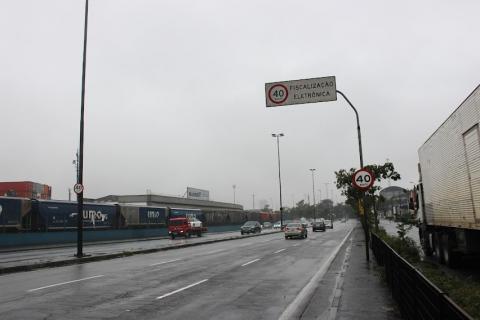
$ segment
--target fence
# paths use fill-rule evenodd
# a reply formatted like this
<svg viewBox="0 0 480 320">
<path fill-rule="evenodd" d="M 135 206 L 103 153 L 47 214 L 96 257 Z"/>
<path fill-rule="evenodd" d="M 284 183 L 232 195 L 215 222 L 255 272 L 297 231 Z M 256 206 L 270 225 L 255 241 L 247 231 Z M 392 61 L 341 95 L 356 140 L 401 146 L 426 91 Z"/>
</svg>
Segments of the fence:
<svg viewBox="0 0 480 320">
<path fill-rule="evenodd" d="M 425 277 L 416 269 L 398 254 L 382 240 L 372 233 L 371 238 L 372 249 L 378 264 L 385 267 L 386 280 L 389 287 L 391 288 L 393 297 L 397 302 L 403 317 L 407 319 L 429 319 L 440 320 L 473 319 L 457 305 L 443 292 Z"/>
</svg>

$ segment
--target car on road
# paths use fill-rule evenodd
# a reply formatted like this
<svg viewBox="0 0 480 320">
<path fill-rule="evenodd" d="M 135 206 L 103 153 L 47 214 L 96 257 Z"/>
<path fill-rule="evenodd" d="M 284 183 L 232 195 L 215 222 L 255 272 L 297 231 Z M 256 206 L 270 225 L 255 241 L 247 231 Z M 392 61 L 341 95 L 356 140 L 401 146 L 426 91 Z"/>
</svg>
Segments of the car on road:
<svg viewBox="0 0 480 320">
<path fill-rule="evenodd" d="M 290 223 L 285 226 L 284 231 L 285 239 L 294 238 L 292 237 L 301 238 L 307 238 L 308 234 L 307 229 L 302 223 L 298 222 L 299 223 Z"/>
<path fill-rule="evenodd" d="M 260 223 L 257 221 L 248 221 L 243 225 L 241 227 L 241 231 L 240 229 L 242 236 L 243 234 L 256 233 L 260 233 L 262 228 L 261 227 Z"/>
<path fill-rule="evenodd" d="M 326 231 L 325 221 L 316 221 L 312 223 L 312 232 L 321 231 Z"/>
<path fill-rule="evenodd" d="M 273 225 L 272 224 L 271 222 L 264 222 L 263 225 L 263 229 L 271 229 Z"/>
<path fill-rule="evenodd" d="M 274 223 L 273 226 L 274 229 L 280 229 L 281 227 L 281 223 L 282 222 L 278 221 Z"/>
<path fill-rule="evenodd" d="M 334 229 L 333 228 L 333 221 L 331 220 L 324 220 L 326 228 Z"/>
</svg>

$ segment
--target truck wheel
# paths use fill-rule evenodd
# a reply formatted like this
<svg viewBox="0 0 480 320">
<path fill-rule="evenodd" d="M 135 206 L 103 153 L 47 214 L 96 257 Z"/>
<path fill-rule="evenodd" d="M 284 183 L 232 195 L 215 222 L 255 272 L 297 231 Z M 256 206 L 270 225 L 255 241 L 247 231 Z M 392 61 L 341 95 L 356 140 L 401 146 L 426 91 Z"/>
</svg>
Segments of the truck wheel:
<svg viewBox="0 0 480 320">
<path fill-rule="evenodd" d="M 175 239 L 175 235 L 174 234 L 170 234 L 172 235 L 170 236 L 172 240 Z"/>
<path fill-rule="evenodd" d="M 438 231 L 434 233 L 434 245 L 435 255 L 438 262 L 442 264 L 444 263 L 443 253 L 441 239 L 442 238 L 440 232 L 439 233 Z"/>
<path fill-rule="evenodd" d="M 446 234 L 442 234 L 442 236 L 441 240 L 442 244 L 443 258 L 446 265 L 451 268 L 454 268 L 458 266 L 459 255 L 458 253 L 453 251 L 454 244 L 454 240 L 452 236 L 453 235 Z"/>
<path fill-rule="evenodd" d="M 422 226 L 419 229 L 419 237 L 421 244 L 422 249 L 426 257 L 427 256 L 432 256 L 433 252 L 433 236 L 431 232 L 425 231 L 422 230 Z"/>
<path fill-rule="evenodd" d="M 190 237 L 190 235 L 187 231 L 184 235 L 185 239 Z"/>
<path fill-rule="evenodd" d="M 244 235 L 244 232 L 242 230 L 241 235 Z"/>
</svg>

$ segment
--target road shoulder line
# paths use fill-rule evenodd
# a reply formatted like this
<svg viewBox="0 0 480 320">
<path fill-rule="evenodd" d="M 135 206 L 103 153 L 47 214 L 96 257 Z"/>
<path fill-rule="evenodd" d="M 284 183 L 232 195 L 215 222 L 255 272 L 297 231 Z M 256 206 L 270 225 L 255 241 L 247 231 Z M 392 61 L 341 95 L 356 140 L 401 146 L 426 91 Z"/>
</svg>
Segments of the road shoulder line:
<svg viewBox="0 0 480 320">
<path fill-rule="evenodd" d="M 280 316 L 278 320 L 284 320 L 297 319 L 301 314 L 307 305 L 319 282 L 323 277 L 327 271 L 334 259 L 337 255 L 347 240 L 351 235 L 354 229 L 353 227 L 347 234 L 341 242 L 335 249 L 318 271 L 315 274 L 311 279 L 299 293 L 296 297 L 288 306 Z"/>
</svg>

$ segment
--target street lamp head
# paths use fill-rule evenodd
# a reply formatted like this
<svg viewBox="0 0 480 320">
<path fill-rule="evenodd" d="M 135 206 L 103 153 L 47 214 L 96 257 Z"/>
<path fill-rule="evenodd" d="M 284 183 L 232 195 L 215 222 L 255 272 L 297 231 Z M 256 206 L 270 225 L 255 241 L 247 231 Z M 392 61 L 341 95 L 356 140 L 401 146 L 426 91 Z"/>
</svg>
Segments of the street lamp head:
<svg viewBox="0 0 480 320">
<path fill-rule="evenodd" d="M 271 133 L 272 137 L 276 137 L 276 134 L 272 134 Z"/>
<path fill-rule="evenodd" d="M 308 169 L 313 172 L 314 171 L 317 169 L 313 168 L 312 169 Z"/>
<path fill-rule="evenodd" d="M 282 137 L 285 135 L 282 133 L 280 133 L 279 136 Z"/>
</svg>

